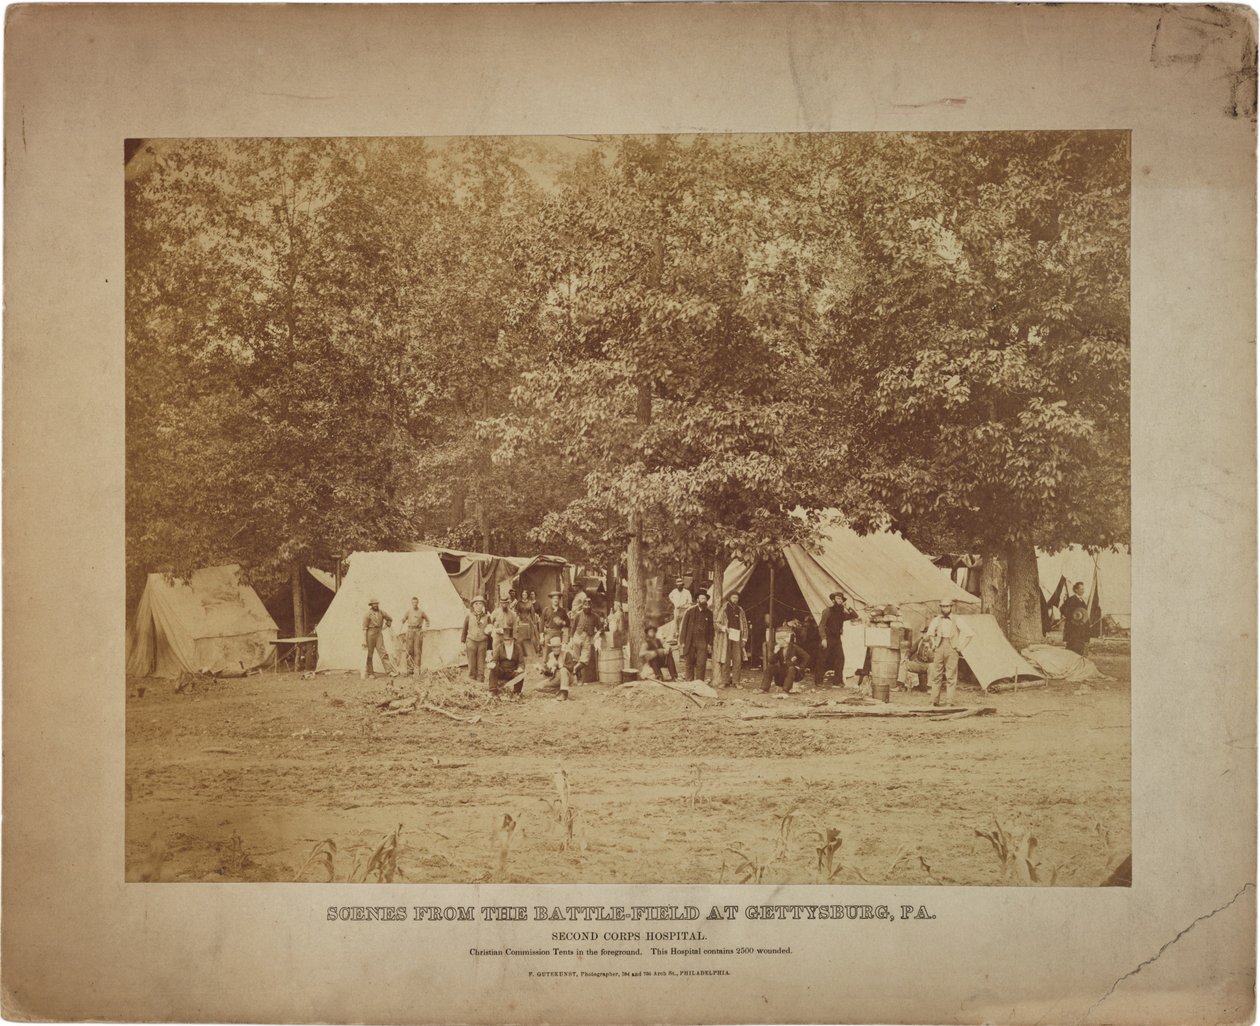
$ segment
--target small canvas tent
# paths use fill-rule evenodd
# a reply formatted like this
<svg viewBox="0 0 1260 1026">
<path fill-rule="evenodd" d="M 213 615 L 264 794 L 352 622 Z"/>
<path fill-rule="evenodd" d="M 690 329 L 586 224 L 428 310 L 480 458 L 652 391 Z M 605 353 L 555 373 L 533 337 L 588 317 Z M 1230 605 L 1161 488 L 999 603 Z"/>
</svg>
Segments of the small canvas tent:
<svg viewBox="0 0 1260 1026">
<path fill-rule="evenodd" d="M 128 635 L 127 674 L 137 676 L 177 677 L 182 671 L 203 672 L 239 671 L 253 669 L 270 659 L 274 648 L 268 643 L 277 637 L 277 627 L 253 588 L 240 582 L 239 566 L 228 565 L 194 571 L 187 583 L 158 573 L 149 574 Z"/>
<path fill-rule="evenodd" d="M 824 527 L 818 546 L 810 550 L 791 544 L 782 551 L 787 568 L 774 574 L 775 624 L 807 614 L 817 622 L 835 590 L 843 591 L 857 612 L 873 606 L 896 605 L 902 620 L 916 635 L 938 611 L 941 600 L 954 601 L 956 614 L 973 616 L 976 628 L 975 648 L 968 664 L 985 687 L 997 679 L 1040 676 L 1010 645 L 995 624 L 990 617 L 980 617 L 980 601 L 957 585 L 913 545 L 900 535 L 884 531 L 861 535 L 838 522 Z M 763 565 L 751 566 L 737 560 L 728 565 L 723 576 L 723 594 L 737 588 L 757 641 L 770 603 L 770 568 Z M 862 667 L 865 657 L 864 630 L 859 624 L 849 623 L 843 635 L 846 670 L 851 673 Z"/>
<path fill-rule="evenodd" d="M 1038 575 L 1044 603 L 1048 609 L 1057 609 L 1078 581 L 1085 584 L 1085 600 L 1090 608 L 1091 633 L 1097 637 L 1104 621 L 1109 618 L 1121 629 L 1128 630 L 1131 624 L 1131 558 L 1129 553 L 1107 550 L 1092 554 L 1079 546 L 1072 546 L 1057 553 L 1038 552 Z"/>
<path fill-rule="evenodd" d="M 382 609 L 398 622 L 414 595 L 430 621 L 425 636 L 422 670 L 458 664 L 464 656 L 460 633 L 464 622 L 465 608 L 435 551 L 421 552 L 361 552 L 350 555 L 347 573 L 316 630 L 318 637 L 319 669 L 359 670 L 365 663 L 363 621 L 371 598 L 379 599 Z M 392 632 L 387 632 L 386 646 L 392 657 L 394 650 Z"/>
</svg>

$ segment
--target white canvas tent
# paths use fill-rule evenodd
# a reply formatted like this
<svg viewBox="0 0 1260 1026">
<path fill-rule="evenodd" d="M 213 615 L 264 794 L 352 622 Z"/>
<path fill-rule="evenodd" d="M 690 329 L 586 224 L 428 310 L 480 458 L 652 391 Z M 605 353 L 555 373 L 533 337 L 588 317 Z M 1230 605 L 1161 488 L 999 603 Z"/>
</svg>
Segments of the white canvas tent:
<svg viewBox="0 0 1260 1026">
<path fill-rule="evenodd" d="M 1086 591 L 1085 601 L 1100 618 L 1110 617 L 1118 627 L 1128 630 L 1131 625 L 1131 557 L 1129 553 L 1105 550 L 1093 555 L 1077 545 L 1055 553 L 1038 552 L 1038 576 L 1043 598 L 1057 607 L 1078 581 L 1084 583 Z"/>
<path fill-rule="evenodd" d="M 318 637 L 319 669 L 361 670 L 365 662 L 363 622 L 371 598 L 377 599 L 396 624 L 410 605 L 411 596 L 417 597 L 429 621 L 424 640 L 422 669 L 433 669 L 458 664 L 465 654 L 459 637 L 467 611 L 436 552 L 361 552 L 350 555 L 347 573 L 315 631 Z M 386 649 L 393 658 L 393 630 L 386 633 Z"/>
<path fill-rule="evenodd" d="M 277 637 L 277 627 L 253 588 L 240 582 L 237 564 L 196 570 L 188 582 L 167 579 L 163 573 L 150 574 L 128 633 L 127 674 L 135 676 L 177 677 L 181 672 L 238 672 L 258 667 L 270 659 L 274 648 L 268 643 Z"/>
<path fill-rule="evenodd" d="M 792 592 L 804 599 L 806 609 L 795 610 L 796 616 L 807 611 L 817 623 L 835 590 L 843 591 L 858 612 L 874 606 L 896 605 L 902 620 L 916 635 L 938 611 L 941 600 L 953 600 L 956 614 L 970 616 L 975 635 L 971 659 L 965 660 L 984 688 L 996 680 L 1018 677 L 1037 678 L 1042 676 L 1015 651 L 991 617 L 980 615 L 980 601 L 957 584 L 909 541 L 897 534 L 884 531 L 862 535 L 836 522 L 824 528 L 819 545 L 811 551 L 794 544 L 782 550 L 791 577 Z M 740 589 L 742 603 L 752 624 L 760 624 L 768 606 L 768 572 L 735 559 L 724 571 L 722 593 Z M 849 623 L 843 635 L 846 671 L 851 673 L 862 667 L 865 655 L 864 631 L 860 624 Z M 776 580 L 776 602 L 781 587 Z"/>
</svg>

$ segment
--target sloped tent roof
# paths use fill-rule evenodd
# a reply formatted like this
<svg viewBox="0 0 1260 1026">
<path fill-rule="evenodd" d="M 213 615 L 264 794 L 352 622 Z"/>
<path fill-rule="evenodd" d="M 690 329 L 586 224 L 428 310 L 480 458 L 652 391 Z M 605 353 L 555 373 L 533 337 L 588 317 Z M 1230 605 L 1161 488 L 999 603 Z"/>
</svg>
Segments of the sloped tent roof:
<svg viewBox="0 0 1260 1026">
<path fill-rule="evenodd" d="M 333 575 L 320 569 L 307 566 L 307 571 L 310 576 L 329 591 L 336 592 L 336 583 Z"/>
<path fill-rule="evenodd" d="M 459 561 L 459 570 L 450 573 L 450 580 L 467 606 L 475 596 L 481 596 L 491 602 L 507 593 L 519 578 L 524 583 L 520 586 L 537 590 L 549 590 L 563 583 L 564 569 L 570 565 L 565 558 L 549 555 L 540 555 L 532 557 L 502 556 L 434 546 L 417 542 L 410 549 L 420 552 L 433 552 Z"/>
<path fill-rule="evenodd" d="M 270 660 L 274 648 L 268 643 L 277 637 L 277 627 L 253 588 L 240 582 L 240 568 L 235 564 L 195 570 L 188 581 L 168 580 L 163 573 L 149 574 L 128 635 L 127 674 L 138 676 L 177 677 L 182 671 L 214 672 L 250 670 Z"/>
<path fill-rule="evenodd" d="M 979 599 L 964 590 L 907 539 L 885 530 L 861 536 L 846 526 L 835 522 L 823 528 L 818 546 L 811 551 L 795 544 L 785 547 L 783 555 L 815 621 L 819 620 L 832 592 L 842 590 L 856 610 L 895 604 L 903 621 L 917 634 L 936 613 L 942 600 L 953 600 L 957 612 L 981 620 Z M 975 647 L 968 665 L 986 689 L 994 680 L 1012 677 L 1040 677 L 1036 670 L 1021 658 L 994 623 L 992 631 L 986 625 L 976 630 Z M 850 622 L 843 635 L 846 670 L 853 673 L 862 666 L 866 652 L 862 626 Z M 736 559 L 727 568 L 723 576 L 723 593 L 742 588 L 752 575 L 753 567 Z"/>
<path fill-rule="evenodd" d="M 436 552 L 431 550 L 422 552 L 357 552 L 349 557 L 347 572 L 327 611 L 316 628 L 320 669 L 359 670 L 365 662 L 363 643 L 363 621 L 370 599 L 376 598 L 397 624 L 414 595 L 430 621 L 425 636 L 422 669 L 433 669 L 458 664 L 465 654 L 459 638 L 466 613 L 464 605 L 452 584 Z M 386 631 L 387 650 L 393 655 L 394 631 Z"/>
<path fill-rule="evenodd" d="M 1044 598 L 1058 605 L 1077 581 L 1085 584 L 1087 604 L 1093 607 L 1096 601 L 1101 616 L 1113 618 L 1119 626 L 1128 629 L 1131 624 L 1131 557 L 1129 553 L 1107 550 L 1092 555 L 1080 546 L 1073 546 L 1056 553 L 1037 552 L 1039 582 Z"/>
</svg>

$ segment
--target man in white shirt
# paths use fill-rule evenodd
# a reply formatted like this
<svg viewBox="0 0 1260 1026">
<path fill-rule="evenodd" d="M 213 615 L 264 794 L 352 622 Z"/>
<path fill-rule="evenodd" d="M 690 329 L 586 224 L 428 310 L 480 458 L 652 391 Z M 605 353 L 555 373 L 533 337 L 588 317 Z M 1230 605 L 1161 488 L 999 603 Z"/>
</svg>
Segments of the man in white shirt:
<svg viewBox="0 0 1260 1026">
<path fill-rule="evenodd" d="M 943 683 L 946 691 L 945 704 L 954 705 L 957 681 L 959 656 L 974 638 L 974 631 L 953 616 L 953 601 L 943 601 L 940 605 L 940 614 L 932 619 L 925 631 L 932 653 L 930 680 L 930 698 L 933 706 L 940 705 L 940 691 Z"/>
<path fill-rule="evenodd" d="M 686 588 L 682 577 L 676 577 L 675 582 L 675 588 L 670 592 L 668 597 L 673 609 L 673 617 L 676 631 L 681 619 L 682 615 L 693 603 L 693 598 L 690 590 Z"/>
</svg>

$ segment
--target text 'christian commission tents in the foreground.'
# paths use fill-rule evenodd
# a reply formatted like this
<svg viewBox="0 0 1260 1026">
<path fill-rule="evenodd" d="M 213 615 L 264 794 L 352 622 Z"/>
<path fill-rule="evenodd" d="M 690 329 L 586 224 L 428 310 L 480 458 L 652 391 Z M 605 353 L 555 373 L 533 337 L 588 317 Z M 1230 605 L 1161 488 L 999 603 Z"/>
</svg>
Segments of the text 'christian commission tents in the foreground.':
<svg viewBox="0 0 1260 1026">
<path fill-rule="evenodd" d="M 902 536 L 885 530 L 862 535 L 837 522 L 823 528 L 819 544 L 809 549 L 792 543 L 782 551 L 791 574 L 777 573 L 772 578 L 777 621 L 786 608 L 802 617 L 820 619 L 833 591 L 842 591 L 856 612 L 891 606 L 914 637 L 934 617 L 942 601 L 953 601 L 955 613 L 971 627 L 975 636 L 962 658 L 985 689 L 998 680 L 1042 677 L 1014 650 L 991 615 L 980 613 L 980 600 L 955 584 L 951 577 Z M 772 576 L 770 566 L 733 560 L 723 575 L 723 594 L 737 589 L 750 618 L 758 623 L 769 610 Z M 859 623 L 846 623 L 842 640 L 850 676 L 863 666 L 866 650 L 865 628 Z"/>
<path fill-rule="evenodd" d="M 150 573 L 128 632 L 127 655 L 127 674 L 137 676 L 178 677 L 182 672 L 237 673 L 254 669 L 270 659 L 278 628 L 252 587 L 241 582 L 237 564 L 195 570 L 187 582 L 158 573 Z"/>
<path fill-rule="evenodd" d="M 465 607 L 435 551 L 418 552 L 356 552 L 349 557 L 347 574 L 316 630 L 319 640 L 319 669 L 357 670 L 365 663 L 363 619 L 370 599 L 379 599 L 381 609 L 398 621 L 415 596 L 428 619 L 421 669 L 435 669 L 459 663 L 463 656 L 460 634 L 464 621 Z"/>
</svg>

